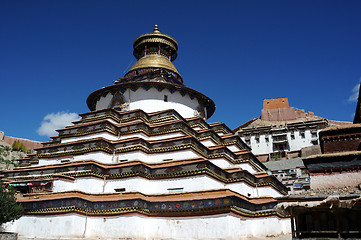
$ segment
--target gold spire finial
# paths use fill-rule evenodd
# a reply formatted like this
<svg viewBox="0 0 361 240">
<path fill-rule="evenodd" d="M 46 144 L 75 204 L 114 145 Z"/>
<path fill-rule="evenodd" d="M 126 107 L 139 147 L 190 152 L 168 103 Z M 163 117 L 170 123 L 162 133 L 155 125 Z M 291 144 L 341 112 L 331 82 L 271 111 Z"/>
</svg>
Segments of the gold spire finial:
<svg viewBox="0 0 361 240">
<path fill-rule="evenodd" d="M 155 25 L 152 32 L 143 34 L 136 38 L 133 44 L 133 54 L 138 60 L 130 69 L 125 75 L 125 77 L 130 76 L 134 72 L 143 69 L 151 69 L 152 71 L 155 69 L 165 69 L 170 71 L 174 73 L 179 77 L 181 83 L 182 81 L 180 74 L 172 63 L 177 57 L 178 44 L 175 39 L 159 31 L 158 25 Z"/>
<path fill-rule="evenodd" d="M 158 30 L 158 25 L 155 25 L 154 28 L 153 33 L 160 33 L 159 28 Z"/>
</svg>

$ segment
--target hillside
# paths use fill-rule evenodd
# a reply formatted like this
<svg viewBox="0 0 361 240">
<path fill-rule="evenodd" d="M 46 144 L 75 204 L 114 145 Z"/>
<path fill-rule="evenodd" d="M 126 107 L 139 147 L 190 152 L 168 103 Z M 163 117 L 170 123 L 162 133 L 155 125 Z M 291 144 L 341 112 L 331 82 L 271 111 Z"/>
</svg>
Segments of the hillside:
<svg viewBox="0 0 361 240">
<path fill-rule="evenodd" d="M 0 170 L 8 169 L 12 169 L 17 166 L 17 159 L 21 159 L 27 156 L 27 154 L 34 153 L 34 148 L 37 148 L 42 146 L 43 145 L 39 142 L 26 139 L 12 137 L 6 136 L 5 137 L 4 132 L 0 131 Z"/>
<path fill-rule="evenodd" d="M 7 144 L 1 141 L 0 142 L 0 170 L 7 169 L 11 169 L 15 166 L 17 165 L 16 160 L 19 159 L 23 158 L 27 156 L 27 153 L 29 153 L 33 152 L 33 150 L 21 151 L 14 150 Z"/>
</svg>

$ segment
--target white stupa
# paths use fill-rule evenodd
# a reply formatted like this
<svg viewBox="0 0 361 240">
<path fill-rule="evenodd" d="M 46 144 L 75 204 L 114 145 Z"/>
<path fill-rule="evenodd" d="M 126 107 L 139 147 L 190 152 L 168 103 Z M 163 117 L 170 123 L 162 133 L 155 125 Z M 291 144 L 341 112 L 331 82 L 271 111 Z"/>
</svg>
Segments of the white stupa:
<svg viewBox="0 0 361 240">
<path fill-rule="evenodd" d="M 22 166 L 11 171 L 3 171 L 3 181 L 17 188 L 21 193 L 18 198 L 25 210 L 23 217 L 13 223 L 5 224 L 5 230 L 18 232 L 21 238 L 62 239 L 237 239 L 253 236 L 261 237 L 291 232 L 289 217 L 277 215 L 273 208 L 277 202 L 274 198 L 285 195 L 288 191 L 275 177 L 267 175 L 265 166 L 254 157 L 248 146 L 223 123 L 207 123 L 206 120 L 215 112 L 215 104 L 210 98 L 184 85 L 182 77 L 172 63 L 177 57 L 178 44 L 174 38 L 160 32 L 156 25 L 153 32 L 141 35 L 134 41 L 134 55 L 138 60 L 125 76 L 111 85 L 91 93 L 87 100 L 90 112 L 81 114 L 82 118 L 71 126 L 58 130 L 59 135 L 54 137 L 33 155 L 20 161 Z"/>
</svg>

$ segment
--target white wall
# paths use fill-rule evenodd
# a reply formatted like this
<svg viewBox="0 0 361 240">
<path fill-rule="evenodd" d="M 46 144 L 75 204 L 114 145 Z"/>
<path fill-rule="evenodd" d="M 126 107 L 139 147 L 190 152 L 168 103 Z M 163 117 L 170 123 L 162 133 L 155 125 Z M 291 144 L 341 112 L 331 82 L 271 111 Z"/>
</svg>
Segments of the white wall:
<svg viewBox="0 0 361 240">
<path fill-rule="evenodd" d="M 88 177 L 78 178 L 73 182 L 62 180 L 54 180 L 53 187 L 53 192 L 74 191 L 80 191 L 93 194 L 100 193 L 115 193 L 115 189 L 120 188 L 125 188 L 125 192 L 138 192 L 149 195 L 154 195 L 171 193 L 171 188 L 183 188 L 182 192 L 197 192 L 207 190 L 229 189 L 242 195 L 252 197 L 264 197 L 268 196 L 273 197 L 278 197 L 283 196 L 273 188 L 268 186 L 254 187 L 244 182 L 224 183 L 206 175 L 199 175 L 197 176 L 162 179 L 154 179 L 150 180 L 140 177 L 135 177 L 112 180 L 106 180 Z"/>
<path fill-rule="evenodd" d="M 214 159 L 210 159 L 208 160 L 217 166 L 224 169 L 227 168 L 237 168 L 235 167 L 241 168 L 248 171 L 249 172 L 253 174 L 257 172 L 260 172 L 255 169 L 255 168 L 250 165 L 250 163 L 246 163 L 234 164 L 230 162 L 223 158 L 218 158 Z"/>
<path fill-rule="evenodd" d="M 216 146 L 216 145 L 212 140 L 206 139 L 208 140 L 202 140 L 200 141 L 204 146 L 209 147 Z"/>
<path fill-rule="evenodd" d="M 114 240 L 123 239 L 205 239 L 225 239 L 234 240 L 243 239 L 247 237 L 256 237 L 259 239 L 291 233 L 290 223 L 290 219 L 281 219 L 276 217 L 254 218 L 245 218 L 229 214 L 212 215 L 212 216 L 173 218 L 149 217 L 137 215 L 127 215 L 112 217 L 96 217 L 84 216 L 73 214 L 66 215 L 37 217 L 33 216 L 24 216 L 12 223 L 6 224 L 6 231 L 11 231 L 19 233 L 19 238 L 24 239 L 85 239 L 89 240 L 102 239 Z"/>
<path fill-rule="evenodd" d="M 102 138 L 110 140 L 118 140 L 118 137 L 112 134 L 105 132 L 101 132 L 103 133 L 96 133 L 82 136 L 78 136 L 69 138 L 65 138 L 61 140 L 61 143 L 67 143 L 84 140 L 98 138 Z"/>
<path fill-rule="evenodd" d="M 309 130 L 305 130 L 305 138 L 302 138 L 299 131 L 295 131 L 294 134 L 295 138 L 293 140 L 291 137 L 291 133 L 287 131 L 287 138 L 289 146 L 289 151 L 298 151 L 305 147 L 313 146 L 312 140 L 314 139 L 318 139 L 318 133 L 322 130 L 317 130 L 317 137 L 312 137 L 311 131 Z M 272 135 L 268 134 L 270 135 L 260 135 L 259 138 L 259 143 L 256 142 L 256 137 L 252 135 L 250 140 L 251 144 L 250 146 L 254 155 L 259 155 L 268 154 L 274 152 L 273 149 L 273 140 Z M 268 136 L 269 142 L 266 142 L 266 136 Z M 245 137 L 241 137 L 241 138 L 245 143 Z"/>
<path fill-rule="evenodd" d="M 75 155 L 71 158 L 52 159 L 52 158 L 47 159 L 45 158 L 39 159 L 39 162 L 37 166 L 60 163 L 62 159 L 63 160 L 68 159 L 72 161 L 93 160 L 102 163 L 117 163 L 117 159 L 119 161 L 123 160 L 132 161 L 137 160 L 141 161 L 145 163 L 159 163 L 169 159 L 176 160 L 182 160 L 198 158 L 200 157 L 198 154 L 191 150 L 186 149 L 184 150 L 172 151 L 168 152 L 156 153 L 149 154 L 139 150 L 138 151 L 134 151 L 122 153 L 109 154 L 101 151 L 96 152 L 92 152 L 80 155 Z"/>
<path fill-rule="evenodd" d="M 62 139 L 61 143 L 66 143 L 83 140 L 90 139 L 92 139 L 100 137 L 105 139 L 114 141 L 127 139 L 137 137 L 150 141 L 155 140 L 159 140 L 172 138 L 177 137 L 184 136 L 186 135 L 181 132 L 173 133 L 159 135 L 149 136 L 145 135 L 147 134 L 139 133 L 133 133 L 125 135 L 116 136 L 116 135 L 105 132 L 103 133 L 96 133 L 88 135 Z"/>
<path fill-rule="evenodd" d="M 199 101 L 195 98 L 191 99 L 188 94 L 182 96 L 178 90 L 172 93 L 167 89 L 163 89 L 160 93 L 156 88 L 150 88 L 147 92 L 144 88 L 139 88 L 134 92 L 129 89 L 126 90 L 123 95 L 125 102 L 129 103 L 129 110 L 141 109 L 146 112 L 150 113 L 170 109 L 175 109 L 182 117 L 186 118 L 195 117 L 195 110 L 199 105 Z M 109 107 L 113 96 L 110 92 L 105 97 L 101 97 L 96 106 L 96 110 L 104 109 Z M 168 95 L 168 102 L 164 102 L 164 95 Z"/>
<path fill-rule="evenodd" d="M 231 145 L 227 146 L 228 149 L 233 152 L 237 152 L 241 151 L 241 150 L 238 146 L 234 144 L 235 145 Z"/>
<path fill-rule="evenodd" d="M 182 160 L 199 158 L 199 155 L 190 150 L 185 150 L 181 151 L 163 153 L 147 154 L 141 151 L 129 152 L 130 153 L 115 154 L 113 160 L 113 154 L 110 154 L 102 152 L 95 152 L 82 155 L 75 155 L 71 158 L 51 159 L 39 159 L 39 165 L 55 164 L 67 159 L 71 161 L 93 160 L 97 161 L 101 163 L 112 163 L 118 160 L 119 161 L 125 160 L 130 161 L 138 160 L 147 163 L 161 163 L 165 160 Z M 209 159 L 210 162 L 219 167 L 223 169 L 232 168 L 240 168 L 246 170 L 252 174 L 259 172 L 248 162 L 238 164 L 234 164 L 224 158 L 217 158 L 213 159 Z"/>
</svg>

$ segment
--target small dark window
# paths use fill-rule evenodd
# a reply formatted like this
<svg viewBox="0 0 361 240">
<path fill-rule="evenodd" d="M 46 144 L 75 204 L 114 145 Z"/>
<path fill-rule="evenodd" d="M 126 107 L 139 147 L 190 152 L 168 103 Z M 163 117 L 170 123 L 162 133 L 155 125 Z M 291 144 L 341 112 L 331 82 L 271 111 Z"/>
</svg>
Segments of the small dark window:
<svg viewBox="0 0 361 240">
<path fill-rule="evenodd" d="M 174 159 L 163 159 L 163 161 L 172 161 Z"/>
<path fill-rule="evenodd" d="M 168 102 L 168 95 L 164 95 L 164 102 Z"/>
<path fill-rule="evenodd" d="M 183 192 L 183 188 L 168 188 L 168 191 L 171 192 Z"/>
<path fill-rule="evenodd" d="M 115 190 L 115 192 L 125 192 L 126 189 L 124 188 L 118 188 L 113 190 Z"/>
<path fill-rule="evenodd" d="M 301 138 L 305 138 L 305 132 L 300 132 L 300 134 Z"/>
</svg>

